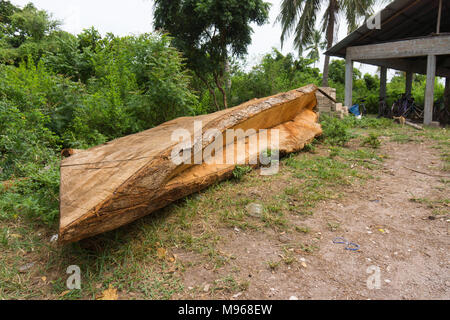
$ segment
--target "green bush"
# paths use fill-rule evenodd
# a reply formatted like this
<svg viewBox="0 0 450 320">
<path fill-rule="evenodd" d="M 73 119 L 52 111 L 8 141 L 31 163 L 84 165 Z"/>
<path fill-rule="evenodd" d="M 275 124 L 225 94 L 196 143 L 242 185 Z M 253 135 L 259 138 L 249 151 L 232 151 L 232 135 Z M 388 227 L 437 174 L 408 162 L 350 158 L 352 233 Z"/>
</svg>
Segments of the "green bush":
<svg viewBox="0 0 450 320">
<path fill-rule="evenodd" d="M 184 68 L 183 60 L 179 52 L 170 46 L 170 36 L 145 34 L 137 37 L 128 37 L 118 38 L 111 36 L 104 40 L 103 46 L 92 58 L 96 76 L 87 81 L 87 90 L 89 94 L 84 97 L 82 106 L 76 109 L 71 130 L 65 135 L 65 139 L 70 141 L 72 146 L 81 147 L 91 146 L 114 138 L 148 129 L 166 121 L 182 116 L 193 115 L 198 102 L 197 98 L 189 89 L 189 77 Z"/>
<path fill-rule="evenodd" d="M 180 53 L 170 46 L 171 38 L 158 34 L 148 34 L 136 37 L 115 37 L 111 35 L 100 41 L 95 49 L 93 44 L 87 50 L 81 44 L 87 37 L 75 38 L 69 36 L 66 44 L 60 44 L 60 51 L 50 52 L 36 63 L 30 55 L 17 66 L 0 64 L 0 181 L 7 181 L 0 184 L 0 218 L 26 216 L 45 223 L 54 223 L 58 214 L 59 172 L 59 153 L 63 147 L 86 148 L 128 134 L 144 130 L 179 116 L 192 115 L 198 106 L 197 98 L 189 89 L 190 81 Z M 90 57 L 81 59 L 87 51 Z M 89 60 L 91 64 L 82 65 Z"/>
<path fill-rule="evenodd" d="M 342 146 L 346 144 L 350 140 L 352 136 L 349 130 L 349 126 L 347 122 L 341 120 L 334 117 L 323 115 L 321 121 L 323 132 L 323 136 L 322 136 L 325 140 L 325 142 L 331 145 L 335 145 Z"/>
<path fill-rule="evenodd" d="M 22 112 L 16 107 L 5 101 L 0 101 L 0 180 L 6 180 L 12 177 L 22 177 L 26 176 L 25 164 L 34 163 L 45 167 L 53 158 L 54 152 L 53 148 L 57 148 L 58 143 L 58 139 L 46 126 L 49 121 L 48 117 L 44 115 L 38 110 L 31 110 L 26 112 Z"/>
<path fill-rule="evenodd" d="M 363 119 L 358 119 L 352 115 L 347 117 L 342 120 L 345 124 L 346 126 L 356 128 L 365 128 L 380 129 L 384 129 L 389 128 L 394 126 L 394 122 L 390 119 L 384 118 L 377 118 L 373 116 L 365 116 L 361 118 Z"/>
<path fill-rule="evenodd" d="M 23 62 L 17 67 L 0 65 L 0 100 L 16 106 L 21 113 L 38 112 L 47 118 L 44 126 L 58 136 L 62 136 L 69 127 L 76 109 L 82 103 L 82 98 L 85 93 L 84 87 L 81 84 L 73 82 L 62 76 L 54 74 L 45 67 L 42 61 L 35 65 L 33 59 L 29 57 L 27 63 Z"/>
<path fill-rule="evenodd" d="M 230 100 L 232 105 L 236 105 L 252 99 L 264 97 L 301 87 L 305 85 L 313 83 L 317 85 L 321 84 L 321 78 L 319 73 L 319 69 L 311 67 L 314 61 L 310 59 L 300 58 L 296 60 L 291 53 L 285 56 L 275 49 L 270 53 L 265 55 L 260 63 L 253 67 L 249 72 L 245 72 L 242 66 L 235 64 L 233 70 L 231 77 L 231 85 Z"/>
<path fill-rule="evenodd" d="M 361 144 L 363 146 L 369 145 L 371 147 L 375 149 L 380 147 L 381 143 L 382 142 L 378 139 L 378 135 L 374 134 L 375 133 L 370 133 L 369 136 L 364 138 Z"/>
<path fill-rule="evenodd" d="M 54 223 L 58 213 L 59 200 L 59 159 L 54 149 L 58 147 L 58 139 L 46 126 L 49 122 L 49 117 L 44 115 L 38 110 L 27 110 L 22 112 L 15 106 L 6 101 L 0 101 L 0 180 L 7 181 L 8 189 L 0 183 L 0 218 L 15 217 L 22 215 L 37 218 L 46 223 Z"/>
<path fill-rule="evenodd" d="M 10 180 L 11 187 L 7 188 L 0 186 L 0 218 L 16 218 L 19 216 L 25 216 L 42 222 L 51 225 L 55 224 L 59 213 L 59 158 L 54 155 L 44 168 L 38 163 L 32 163 L 20 164 L 21 171 L 26 178 L 24 179 Z"/>
<path fill-rule="evenodd" d="M 240 180 L 247 174 L 251 172 L 252 170 L 253 169 L 249 166 L 245 166 L 239 165 L 235 167 L 232 173 L 234 179 L 239 181 Z"/>
</svg>

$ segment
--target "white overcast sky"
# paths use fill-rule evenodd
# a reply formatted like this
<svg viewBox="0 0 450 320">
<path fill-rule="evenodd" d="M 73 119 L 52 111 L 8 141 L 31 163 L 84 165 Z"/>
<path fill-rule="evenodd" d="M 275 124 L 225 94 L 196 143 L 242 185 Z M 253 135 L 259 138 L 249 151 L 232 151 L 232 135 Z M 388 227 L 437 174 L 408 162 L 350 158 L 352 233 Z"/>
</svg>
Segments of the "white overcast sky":
<svg viewBox="0 0 450 320">
<path fill-rule="evenodd" d="M 32 1 L 37 8 L 47 10 L 55 18 L 63 22 L 62 29 L 72 33 L 76 34 L 86 28 L 93 26 L 103 34 L 110 32 L 119 35 L 139 34 L 152 31 L 152 15 L 153 1 L 149 0 L 36 0 L 11 0 L 16 5 L 23 6 Z M 254 33 L 252 37 L 252 43 L 248 49 L 248 56 L 247 60 L 249 65 L 253 65 L 257 63 L 262 55 L 271 51 L 272 46 L 281 50 L 281 45 L 280 41 L 281 29 L 279 24 L 274 25 L 275 20 L 279 12 L 281 0 L 267 0 L 273 4 L 270 11 L 270 23 L 260 27 L 254 26 Z M 376 67 L 362 65 L 356 62 L 355 67 L 360 69 L 364 74 L 365 72 L 376 73 Z M 292 45 L 292 41 L 287 40 L 282 51 L 284 55 L 290 52 L 296 53 Z M 343 39 L 346 35 L 347 28 L 344 22 L 339 26 L 338 33 L 338 40 Z M 320 68 L 323 69 L 323 55 L 320 64 Z M 375 11 L 379 11 L 382 7 L 378 7 Z M 316 21 L 320 22 L 321 16 Z"/>
</svg>

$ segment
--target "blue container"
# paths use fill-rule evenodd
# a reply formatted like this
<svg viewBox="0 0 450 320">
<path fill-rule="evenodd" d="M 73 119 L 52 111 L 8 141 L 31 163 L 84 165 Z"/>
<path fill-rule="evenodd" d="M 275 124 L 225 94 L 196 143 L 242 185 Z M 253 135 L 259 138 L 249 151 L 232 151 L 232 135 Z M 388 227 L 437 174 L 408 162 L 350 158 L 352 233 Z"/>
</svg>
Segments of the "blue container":
<svg viewBox="0 0 450 320">
<path fill-rule="evenodd" d="M 350 112 L 356 116 L 360 116 L 361 115 L 359 110 L 359 106 L 360 105 L 357 104 L 353 105 L 353 106 L 349 108 L 349 112 Z"/>
</svg>

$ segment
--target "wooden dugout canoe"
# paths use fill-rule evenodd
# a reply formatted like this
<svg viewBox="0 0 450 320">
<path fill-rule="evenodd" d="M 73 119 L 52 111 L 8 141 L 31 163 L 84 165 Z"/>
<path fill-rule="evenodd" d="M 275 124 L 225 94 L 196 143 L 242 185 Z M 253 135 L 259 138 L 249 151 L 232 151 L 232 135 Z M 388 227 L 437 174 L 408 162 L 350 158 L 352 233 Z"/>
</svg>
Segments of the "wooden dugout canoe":
<svg viewBox="0 0 450 320">
<path fill-rule="evenodd" d="M 78 152 L 62 161 L 61 166 L 59 241 L 63 243 L 73 242 L 118 228 L 165 206 L 170 203 L 204 188 L 218 181 L 230 177 L 236 164 L 175 164 L 171 157 L 172 149 L 179 145 L 179 141 L 172 141 L 172 132 L 183 127 L 194 136 L 194 121 L 202 121 L 204 132 L 213 128 L 223 132 L 229 129 L 266 129 L 270 138 L 273 129 L 279 129 L 279 153 L 288 153 L 300 150 L 316 136 L 322 133 L 315 110 L 317 86 L 309 85 L 304 87 L 274 96 L 250 101 L 235 107 L 207 115 L 179 118 L 142 132 L 117 139 L 102 145 Z M 195 150 L 203 150 L 215 140 L 212 136 L 204 136 L 194 142 Z M 246 160 L 259 155 L 247 148 L 244 156 Z M 235 148 L 237 141 L 224 141 L 225 146 Z M 252 137 L 244 137 L 246 145 Z"/>
</svg>

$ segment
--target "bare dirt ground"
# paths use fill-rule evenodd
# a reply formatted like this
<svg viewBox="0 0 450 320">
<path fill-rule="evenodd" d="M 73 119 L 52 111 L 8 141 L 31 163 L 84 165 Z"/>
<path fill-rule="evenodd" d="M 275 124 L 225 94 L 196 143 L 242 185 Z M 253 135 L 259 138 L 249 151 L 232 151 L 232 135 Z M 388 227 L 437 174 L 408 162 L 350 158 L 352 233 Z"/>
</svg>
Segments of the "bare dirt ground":
<svg viewBox="0 0 450 320">
<path fill-rule="evenodd" d="M 306 226 L 311 230 L 307 235 L 300 232 L 285 234 L 272 231 L 263 233 L 251 230 L 227 229 L 220 230 L 223 239 L 219 244 L 219 251 L 233 258 L 227 266 L 219 270 L 209 268 L 201 263 L 184 271 L 183 280 L 186 290 L 173 298 L 266 299 L 287 299 L 294 297 L 301 299 L 450 299 L 450 286 L 449 225 L 448 216 L 433 213 L 433 206 L 413 199 L 441 199 L 449 196 L 444 184 L 448 173 L 439 172 L 441 160 L 437 151 L 431 148 L 428 143 L 403 143 L 385 142 L 379 151 L 389 157 L 377 171 L 375 179 L 371 179 L 360 185 L 352 185 L 341 199 L 322 201 L 314 210 L 314 215 L 308 217 L 288 216 L 289 224 Z M 229 293 L 211 290 L 216 279 L 221 279 L 229 273 L 234 273 L 244 286 Z M 361 246 L 359 251 L 344 250 L 345 245 L 332 243 L 336 237 L 342 237 Z M 378 267 L 380 284 L 379 289 L 368 289 L 367 280 Z M 282 263 L 268 268 L 267 262 L 283 259 L 287 255 L 294 259 L 295 263 Z M 306 242 L 314 249 L 308 251 L 289 248 Z M 187 261 L 195 258 L 191 255 L 184 255 L 180 252 L 179 259 Z M 409 169 L 416 170 L 435 175 L 422 174 Z"/>
</svg>

